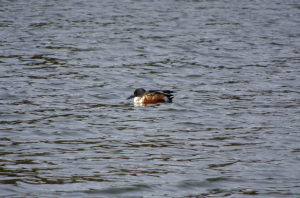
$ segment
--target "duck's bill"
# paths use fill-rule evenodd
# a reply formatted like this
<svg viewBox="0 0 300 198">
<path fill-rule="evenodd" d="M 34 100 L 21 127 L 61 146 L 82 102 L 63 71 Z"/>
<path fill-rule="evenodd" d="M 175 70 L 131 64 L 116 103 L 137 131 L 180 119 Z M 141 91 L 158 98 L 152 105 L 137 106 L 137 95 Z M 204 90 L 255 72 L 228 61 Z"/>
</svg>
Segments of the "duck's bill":
<svg viewBox="0 0 300 198">
<path fill-rule="evenodd" d="M 127 100 L 135 97 L 133 94 L 126 99 Z"/>
</svg>

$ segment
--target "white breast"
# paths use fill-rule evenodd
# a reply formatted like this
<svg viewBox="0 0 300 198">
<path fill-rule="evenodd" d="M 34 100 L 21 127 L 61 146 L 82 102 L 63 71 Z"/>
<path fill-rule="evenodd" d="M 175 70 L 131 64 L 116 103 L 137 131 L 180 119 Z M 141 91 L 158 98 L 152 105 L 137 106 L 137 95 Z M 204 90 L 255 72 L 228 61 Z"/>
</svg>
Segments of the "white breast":
<svg viewBox="0 0 300 198">
<path fill-rule="evenodd" d="M 134 99 L 134 103 L 141 103 L 143 101 L 141 97 L 135 97 Z"/>
</svg>

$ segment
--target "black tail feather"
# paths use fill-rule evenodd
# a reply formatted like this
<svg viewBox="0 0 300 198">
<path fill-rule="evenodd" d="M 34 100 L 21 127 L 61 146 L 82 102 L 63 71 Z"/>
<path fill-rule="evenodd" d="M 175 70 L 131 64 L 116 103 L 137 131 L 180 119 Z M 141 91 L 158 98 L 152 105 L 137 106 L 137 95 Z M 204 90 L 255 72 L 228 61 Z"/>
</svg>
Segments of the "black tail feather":
<svg viewBox="0 0 300 198">
<path fill-rule="evenodd" d="M 174 95 L 170 94 L 163 94 L 169 99 L 170 103 L 174 97 Z"/>
</svg>

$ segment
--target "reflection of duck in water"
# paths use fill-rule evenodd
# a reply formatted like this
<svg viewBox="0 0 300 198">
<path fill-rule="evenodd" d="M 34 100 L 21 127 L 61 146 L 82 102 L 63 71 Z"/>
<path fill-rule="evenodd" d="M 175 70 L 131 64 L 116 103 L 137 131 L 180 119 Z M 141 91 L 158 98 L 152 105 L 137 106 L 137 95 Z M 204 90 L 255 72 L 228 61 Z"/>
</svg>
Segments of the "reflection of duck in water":
<svg viewBox="0 0 300 198">
<path fill-rule="evenodd" d="M 151 107 L 152 108 L 160 106 L 160 103 L 134 103 L 134 107 Z"/>
<path fill-rule="evenodd" d="M 146 91 L 146 90 L 142 88 L 139 88 L 134 91 L 134 94 L 133 94 L 126 99 L 127 100 L 133 98 L 134 98 L 134 103 L 149 103 L 166 102 L 164 101 L 172 102 L 173 97 L 175 97 L 170 93 L 174 93 L 174 91 L 166 90 L 150 90 Z"/>
</svg>

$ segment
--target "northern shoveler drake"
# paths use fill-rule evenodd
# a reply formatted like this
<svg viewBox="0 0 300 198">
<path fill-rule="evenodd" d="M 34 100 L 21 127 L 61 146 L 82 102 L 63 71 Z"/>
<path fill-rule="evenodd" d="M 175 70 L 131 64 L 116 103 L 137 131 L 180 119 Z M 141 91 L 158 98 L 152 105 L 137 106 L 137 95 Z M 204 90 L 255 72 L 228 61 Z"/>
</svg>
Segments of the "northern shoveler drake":
<svg viewBox="0 0 300 198">
<path fill-rule="evenodd" d="M 171 102 L 174 96 L 170 93 L 174 93 L 174 91 L 166 90 L 150 90 L 146 91 L 146 90 L 142 88 L 139 88 L 134 91 L 134 94 L 133 94 L 126 99 L 127 100 L 133 98 L 134 98 L 134 103 L 150 103 L 163 102 L 167 101 Z"/>
</svg>

